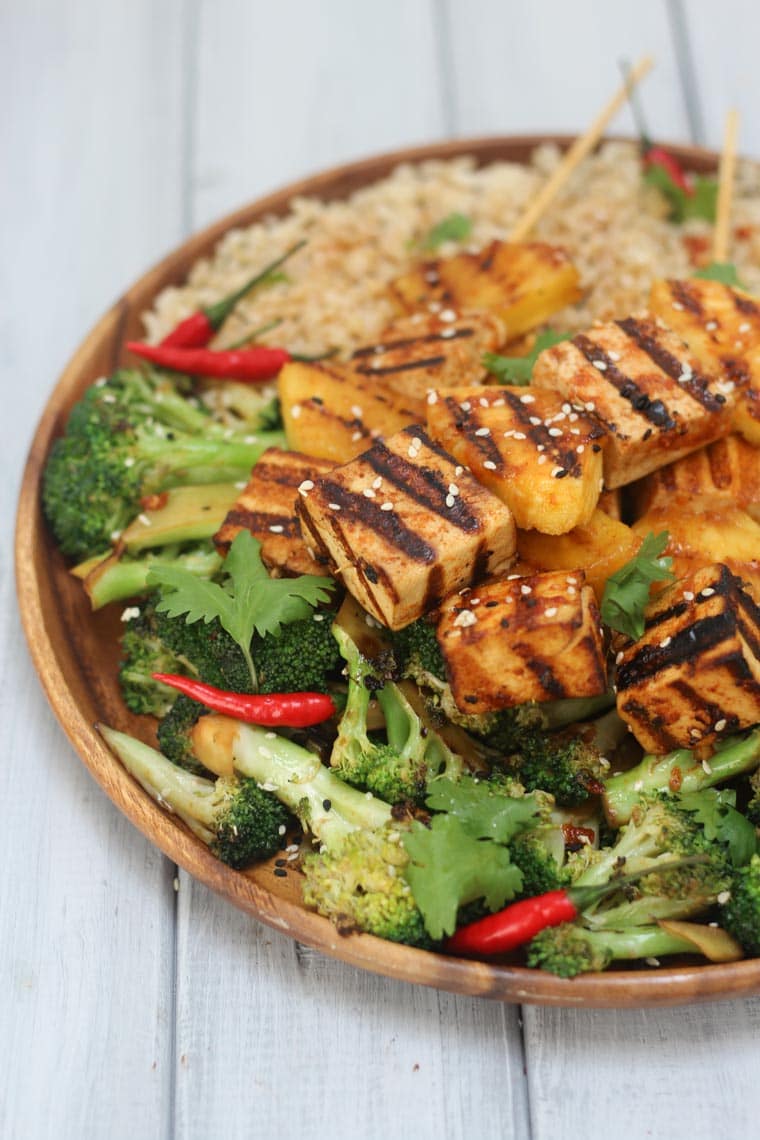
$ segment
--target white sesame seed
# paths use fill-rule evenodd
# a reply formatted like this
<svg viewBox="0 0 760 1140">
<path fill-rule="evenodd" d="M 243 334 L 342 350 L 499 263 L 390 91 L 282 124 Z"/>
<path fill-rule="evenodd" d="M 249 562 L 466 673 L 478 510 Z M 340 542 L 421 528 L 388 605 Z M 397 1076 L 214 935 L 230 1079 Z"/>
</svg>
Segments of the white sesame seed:
<svg viewBox="0 0 760 1140">
<path fill-rule="evenodd" d="M 448 494 L 445 499 L 445 503 L 448 508 L 452 508 L 455 504 L 456 500 L 455 496 L 451 494 Z"/>
<path fill-rule="evenodd" d="M 299 493 L 304 496 L 311 490 L 314 488 L 314 483 L 311 479 L 307 479 L 302 481 L 298 488 Z"/>
<path fill-rule="evenodd" d="M 715 331 L 718 327 L 718 322 L 716 321 L 712 320 L 705 323 L 705 329 L 708 331 Z"/>
<path fill-rule="evenodd" d="M 591 412 L 595 411 L 596 404 L 592 401 L 587 401 L 584 406 L 587 411 Z"/>
<path fill-rule="evenodd" d="M 548 431 L 549 435 L 554 438 L 561 437 L 562 433 L 561 429 L 555 427 L 551 427 Z"/>
<path fill-rule="evenodd" d="M 684 305 L 677 301 L 673 301 L 672 306 L 673 310 L 678 311 L 684 311 Z"/>
<path fill-rule="evenodd" d="M 620 651 L 616 654 L 615 661 L 616 665 L 618 665 L 623 661 L 624 655 L 624 651 Z"/>
<path fill-rule="evenodd" d="M 701 592 L 700 596 L 703 598 L 708 598 L 715 594 L 715 590 L 710 587 L 705 587 Z"/>
<path fill-rule="evenodd" d="M 483 463 L 483 467 L 488 470 L 496 470 L 497 466 L 495 462 L 491 460 L 485 460 Z"/>
<path fill-rule="evenodd" d="M 514 437 L 515 433 L 514 429 L 511 429 L 504 432 L 503 435 L 504 438 L 510 438 Z"/>
<path fill-rule="evenodd" d="M 461 410 L 466 411 L 470 411 L 472 406 L 470 401 L 465 400 L 460 403 Z"/>
<path fill-rule="evenodd" d="M 518 574 L 511 574 L 507 576 L 507 580 L 510 581 L 517 580 L 522 576 Z"/>
<path fill-rule="evenodd" d="M 147 527 L 153 526 L 149 517 L 143 512 L 137 516 L 139 522 L 143 525 Z"/>
<path fill-rule="evenodd" d="M 439 320 L 446 322 L 450 322 L 455 321 L 457 316 L 455 311 L 451 309 L 445 309 L 439 312 Z"/>
<path fill-rule="evenodd" d="M 385 501 L 387 502 L 382 503 L 380 509 L 384 511 L 393 511 L 393 503 L 389 501 Z"/>
<path fill-rule="evenodd" d="M 132 606 L 124 609 L 121 615 L 121 621 L 126 622 L 139 617 L 141 612 L 138 606 Z"/>
<path fill-rule="evenodd" d="M 515 430 L 514 435 L 514 439 L 519 440 L 524 440 L 527 438 L 526 434 Z"/>
<path fill-rule="evenodd" d="M 454 470 L 455 471 L 455 475 L 458 477 L 462 475 L 464 471 L 464 470 L 463 466 L 457 465 Z"/>
<path fill-rule="evenodd" d="M 567 595 L 571 597 L 575 596 L 576 592 L 576 588 L 572 586 L 568 586 L 567 591 Z"/>
<path fill-rule="evenodd" d="M 448 486 L 448 494 L 455 496 L 459 494 L 459 489 L 456 483 L 450 483 Z"/>
<path fill-rule="evenodd" d="M 428 391 L 427 400 L 427 404 L 431 406 L 435 405 L 438 400 L 438 393 L 434 390 Z"/>
<path fill-rule="evenodd" d="M 358 430 L 353 432 L 351 438 L 353 442 L 357 442 L 361 439 L 363 435 L 362 431 Z"/>
<path fill-rule="evenodd" d="M 474 434 L 479 437 L 485 437 L 490 435 L 490 428 L 486 427 L 482 427 L 477 429 Z"/>
<path fill-rule="evenodd" d="M 520 401 L 524 404 L 531 404 L 535 402 L 535 396 L 529 393 L 520 397 Z"/>
<path fill-rule="evenodd" d="M 339 504 L 332 502 L 328 504 L 329 509 L 333 510 L 334 511 L 338 511 L 341 509 L 340 504 Z"/>
<path fill-rule="evenodd" d="M 605 361 L 599 360 L 593 360 L 592 363 L 594 367 L 600 371 L 606 371 L 607 365 Z"/>
<path fill-rule="evenodd" d="M 557 607 L 550 607 L 545 610 L 545 616 L 550 618 L 555 616 L 557 613 Z"/>
<path fill-rule="evenodd" d="M 693 601 L 695 596 L 693 592 L 688 591 L 684 591 L 683 595 L 683 599 L 688 602 Z"/>
<path fill-rule="evenodd" d="M 728 890 L 724 890 L 717 895 L 717 901 L 719 905 L 724 905 L 730 900 L 731 896 L 731 892 Z"/>
<path fill-rule="evenodd" d="M 379 489 L 382 484 L 382 476 L 378 476 L 373 480 L 372 487 L 375 489 Z"/>
<path fill-rule="evenodd" d="M 447 328 L 442 331 L 440 335 L 442 339 L 449 339 L 455 337 L 457 330 L 454 328 Z"/>
<path fill-rule="evenodd" d="M 578 579 L 573 576 L 566 577 L 566 584 L 573 586 L 578 584 Z"/>
<path fill-rule="evenodd" d="M 659 648 L 667 648 L 671 644 L 672 638 L 668 635 L 659 642 Z"/>
<path fill-rule="evenodd" d="M 579 417 L 577 412 L 571 412 L 568 417 L 569 421 L 572 423 L 576 423 Z"/>
<path fill-rule="evenodd" d="M 650 956 L 645 959 L 646 964 L 652 967 L 656 967 L 660 966 L 660 960 L 656 957 Z"/>
<path fill-rule="evenodd" d="M 582 455 L 584 453 L 585 449 L 585 445 L 581 444 L 577 446 L 577 453 L 578 455 Z"/>
<path fill-rule="evenodd" d="M 487 408 L 489 407 L 489 400 L 485 397 L 480 397 L 478 402 L 480 407 Z"/>
<path fill-rule="evenodd" d="M 432 313 L 438 313 L 442 307 L 441 302 L 433 300 L 428 303 L 428 310 Z"/>
<path fill-rule="evenodd" d="M 707 759 L 702 760 L 702 767 L 704 771 L 707 775 L 712 775 L 712 769 Z"/>
<path fill-rule="evenodd" d="M 520 588 L 521 594 L 525 596 L 532 594 L 532 589 L 529 585 L 523 584 Z"/>
<path fill-rule="evenodd" d="M 419 454 L 419 448 L 413 446 L 413 445 L 408 448 L 407 454 L 409 458 L 416 459 Z"/>
<path fill-rule="evenodd" d="M 318 623 L 325 621 L 325 614 L 316 613 L 312 615 L 312 620 Z"/>
<path fill-rule="evenodd" d="M 291 417 L 296 420 L 301 415 L 302 409 L 301 405 L 297 404 L 293 405 L 290 411 Z"/>
<path fill-rule="evenodd" d="M 477 621 L 476 615 L 470 609 L 462 609 L 454 620 L 453 625 L 457 627 L 464 628 L 474 625 Z"/>
<path fill-rule="evenodd" d="M 726 727 L 728 721 L 724 718 L 720 718 L 714 725 L 714 730 L 717 732 L 722 732 Z"/>
<path fill-rule="evenodd" d="M 269 532 L 276 534 L 282 534 L 284 531 L 284 527 L 279 524 L 273 524 L 268 527 Z"/>
<path fill-rule="evenodd" d="M 564 472 L 565 469 L 560 466 L 557 466 L 552 469 L 551 473 L 552 477 L 556 478 L 559 476 L 560 472 Z"/>
<path fill-rule="evenodd" d="M 374 489 L 370 488 L 365 488 L 363 491 L 363 496 L 371 499 L 376 497 L 376 493 Z"/>
</svg>

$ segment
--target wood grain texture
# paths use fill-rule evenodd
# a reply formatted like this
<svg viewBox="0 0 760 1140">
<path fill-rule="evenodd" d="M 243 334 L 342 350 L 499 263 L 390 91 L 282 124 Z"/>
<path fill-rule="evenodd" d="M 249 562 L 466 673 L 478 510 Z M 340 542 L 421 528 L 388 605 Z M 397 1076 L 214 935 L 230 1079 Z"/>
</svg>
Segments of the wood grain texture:
<svg viewBox="0 0 760 1140">
<path fill-rule="evenodd" d="M 314 193 L 329 199 L 381 178 L 399 161 L 458 152 L 458 144 L 443 144 L 368 160 L 336 169 L 278 192 L 192 238 L 135 284 L 91 332 L 68 366 L 51 397 L 34 441 L 21 490 L 16 546 L 16 562 L 20 609 L 32 654 L 51 703 L 71 741 L 103 789 L 140 830 L 183 867 L 238 906 L 331 955 L 393 977 L 461 992 L 513 1001 L 598 1006 L 673 1004 L 752 992 L 760 988 L 760 960 L 697 968 L 675 966 L 655 972 L 643 971 L 582 976 L 570 982 L 517 966 L 472 963 L 382 942 L 362 934 L 340 939 L 329 922 L 303 909 L 290 887 L 274 877 L 272 862 L 235 874 L 213 858 L 208 850 L 139 788 L 105 747 L 94 727 L 99 721 L 152 739 L 152 727 L 126 714 L 121 704 L 115 668 L 113 616 L 106 611 L 90 616 L 78 582 L 68 574 L 39 513 L 39 487 L 46 454 L 74 399 L 90 382 L 122 361 L 123 343 L 138 330 L 140 315 L 159 288 L 184 276 L 196 258 L 209 251 L 224 229 L 284 211 L 291 197 Z M 516 158 L 529 152 L 536 140 L 467 142 L 466 150 L 481 161 L 494 157 Z M 691 165 L 710 165 L 708 154 L 684 153 Z"/>
</svg>

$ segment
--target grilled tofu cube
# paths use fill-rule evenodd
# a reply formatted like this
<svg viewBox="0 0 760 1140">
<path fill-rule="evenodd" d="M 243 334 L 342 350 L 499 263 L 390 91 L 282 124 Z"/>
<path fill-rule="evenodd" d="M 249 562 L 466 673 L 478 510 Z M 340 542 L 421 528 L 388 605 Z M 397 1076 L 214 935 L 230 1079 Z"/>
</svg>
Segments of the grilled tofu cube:
<svg viewBox="0 0 760 1140">
<path fill-rule="evenodd" d="M 602 458 L 601 437 L 605 434 L 598 421 L 551 390 L 520 387 L 458 388 L 432 394 L 428 402 L 428 429 L 431 435 L 509 506 L 518 527 L 555 535 L 564 533 L 589 520 L 595 508 L 602 487 Z"/>
<path fill-rule="evenodd" d="M 617 672 L 617 708 L 645 750 L 659 755 L 680 747 L 691 748 L 760 722 L 760 608 L 740 580 L 724 564 L 712 564 L 695 572 L 666 589 L 647 607 L 645 635 L 624 652 Z"/>
<path fill-rule="evenodd" d="M 584 582 L 582 571 L 571 575 L 561 572 L 493 580 L 446 599 L 436 630 L 456 706 L 462 711 L 475 714 L 491 712 L 527 702 L 598 695 L 604 692 L 607 684 L 599 614 L 593 591 Z"/>
<path fill-rule="evenodd" d="M 392 629 L 400 629 L 439 604 L 443 597 L 488 575 L 502 573 L 511 565 L 515 547 L 515 526 L 509 510 L 429 439 L 421 427 L 412 427 L 376 444 L 358 458 L 315 481 L 315 486 L 302 494 L 298 506 L 304 537 L 315 553 L 324 552 L 352 595 L 373 616 Z"/>
<path fill-rule="evenodd" d="M 541 352 L 533 369 L 533 385 L 556 389 L 594 413 L 609 430 L 605 443 L 604 478 L 607 489 L 622 486 L 730 432 L 731 396 L 720 391 L 723 381 L 714 374 L 702 371 L 698 360 L 675 334 L 654 321 L 630 318 L 598 326 Z"/>
<path fill-rule="evenodd" d="M 392 297 L 402 311 L 410 312 L 423 308 L 436 313 L 448 310 L 485 311 L 496 315 L 503 324 L 506 340 L 511 340 L 543 323 L 554 313 L 580 298 L 579 275 L 563 249 L 543 243 L 507 243 L 495 240 L 479 253 L 463 252 L 449 258 L 425 261 L 394 281 L 390 286 Z"/>
<path fill-rule="evenodd" d="M 685 280 L 670 279 L 654 281 L 650 296 L 650 306 L 653 312 L 683 338 L 704 368 L 718 372 L 724 379 L 724 391 L 728 392 L 737 387 L 733 416 L 734 427 L 750 442 L 760 448 L 760 305 L 757 300 L 741 290 L 711 280 L 692 278 Z"/>
<path fill-rule="evenodd" d="M 348 364 L 290 362 L 283 367 L 278 378 L 278 388 L 287 440 L 292 449 L 337 463 L 347 462 L 371 445 L 374 438 L 390 435 L 406 426 L 426 419 L 424 402 L 405 399 L 388 387 L 378 385 L 372 377 L 359 375 Z"/>
<path fill-rule="evenodd" d="M 295 508 L 299 486 L 331 470 L 334 465 L 328 461 L 316 459 L 299 453 L 270 448 L 262 454 L 252 471 L 251 479 L 226 517 L 214 540 L 219 552 L 225 555 L 237 533 L 246 529 L 261 542 L 261 557 L 267 568 L 293 575 L 306 574 L 321 574 L 325 572 L 326 559 L 309 552 L 301 536 L 300 525 Z"/>
<path fill-rule="evenodd" d="M 560 536 L 549 536 L 533 531 L 518 530 L 517 544 L 521 563 L 528 565 L 534 570 L 562 570 L 569 574 L 578 569 L 584 571 L 586 583 L 594 589 L 597 599 L 601 602 L 607 579 L 635 556 L 642 542 L 642 538 L 622 522 L 597 508 L 589 521 Z"/>
<path fill-rule="evenodd" d="M 483 353 L 495 351 L 503 342 L 504 332 L 499 318 L 487 313 L 476 313 L 458 317 L 444 311 L 443 316 L 418 313 L 396 320 L 381 333 L 375 345 L 358 349 L 351 357 L 351 365 L 358 374 L 390 388 L 405 398 L 424 402 L 430 390 L 464 384 L 482 382 L 487 372 L 482 362 Z"/>
<path fill-rule="evenodd" d="M 746 579 L 756 590 L 760 599 L 760 524 L 747 513 L 721 497 L 684 498 L 678 497 L 651 509 L 633 524 L 633 530 L 643 537 L 648 533 L 668 532 L 669 538 L 666 553 L 673 557 L 673 571 L 679 577 L 712 563 L 719 561 L 727 565 L 732 572 Z"/>
<path fill-rule="evenodd" d="M 760 451 L 738 434 L 731 434 L 649 475 L 631 490 L 636 511 L 639 515 L 653 507 L 666 506 L 675 499 L 698 499 L 724 496 L 734 505 L 745 510 L 760 522 Z"/>
</svg>

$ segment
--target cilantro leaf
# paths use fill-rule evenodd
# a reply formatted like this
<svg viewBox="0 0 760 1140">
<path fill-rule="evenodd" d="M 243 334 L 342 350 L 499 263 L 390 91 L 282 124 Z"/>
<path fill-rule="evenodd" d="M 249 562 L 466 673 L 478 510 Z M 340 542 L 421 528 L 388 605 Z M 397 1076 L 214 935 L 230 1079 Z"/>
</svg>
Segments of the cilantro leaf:
<svg viewBox="0 0 760 1140">
<path fill-rule="evenodd" d="M 192 623 L 201 620 L 208 624 L 216 618 L 241 649 L 248 664 L 254 688 L 257 688 L 255 667 L 250 654 L 250 647 L 254 632 L 262 636 L 269 634 L 277 635 L 284 624 L 307 617 L 315 605 L 328 600 L 333 583 L 331 579 L 307 575 L 294 578 L 272 579 L 260 558 L 260 543 L 247 531 L 241 531 L 234 539 L 224 564 L 227 580 L 222 584 L 200 579 L 190 572 L 176 567 L 154 566 L 148 577 L 148 584 L 160 587 L 163 594 L 156 608 L 172 617 L 186 616 L 186 623 Z"/>
<path fill-rule="evenodd" d="M 758 843 L 755 829 L 752 823 L 735 808 L 736 793 L 729 789 L 706 789 L 700 792 L 686 793 L 679 796 L 679 802 L 686 811 L 693 812 L 703 828 L 705 836 L 709 841 L 717 841 L 726 845 L 731 862 L 736 866 L 742 866 L 748 863 L 757 850 Z"/>
<path fill-rule="evenodd" d="M 452 815 L 434 815 L 429 828 L 416 821 L 402 839 L 410 861 L 405 871 L 413 896 L 422 914 L 426 928 L 431 937 L 438 940 L 455 932 L 458 908 L 477 899 L 483 899 L 489 910 L 496 911 L 512 899 L 522 886 L 522 872 L 511 862 L 508 848 L 488 841 L 473 838 L 459 820 Z"/>
<path fill-rule="evenodd" d="M 694 276 L 698 278 L 717 281 L 725 285 L 739 288 L 743 287 L 734 264 L 730 262 L 711 262 L 702 269 L 694 273 Z"/>
<path fill-rule="evenodd" d="M 482 362 L 483 366 L 503 384 L 526 385 L 530 383 L 534 365 L 539 354 L 546 349 L 571 338 L 571 333 L 558 333 L 548 329 L 537 336 L 533 349 L 526 356 L 509 357 L 491 353 L 483 353 Z"/>
<path fill-rule="evenodd" d="M 473 224 L 472 219 L 455 211 L 447 216 L 429 230 L 420 243 L 420 248 L 426 251 L 431 252 L 436 250 L 447 241 L 464 241 L 471 232 Z"/>
<path fill-rule="evenodd" d="M 456 782 L 446 778 L 437 778 L 430 781 L 427 787 L 426 805 L 433 811 L 444 812 L 457 818 L 467 833 L 477 839 L 490 839 L 505 845 L 517 834 L 536 825 L 540 812 L 534 797 L 530 795 L 518 797 L 509 796 L 485 780 L 477 780 L 465 777 Z"/>
<path fill-rule="evenodd" d="M 602 619 L 610 627 L 636 640 L 642 636 L 645 627 L 644 610 L 649 600 L 650 585 L 655 582 L 675 580 L 672 571 L 672 557 L 661 557 L 669 541 L 669 532 L 664 531 L 657 535 L 648 534 L 635 556 L 607 580 L 600 609 Z"/>
<path fill-rule="evenodd" d="M 690 219 L 699 219 L 714 223 L 716 215 L 718 184 L 716 178 L 697 176 L 692 179 L 693 194 L 688 194 L 672 180 L 668 173 L 660 165 L 653 165 L 643 175 L 645 182 L 659 190 L 667 200 L 670 207 L 669 220 L 680 224 Z"/>
</svg>

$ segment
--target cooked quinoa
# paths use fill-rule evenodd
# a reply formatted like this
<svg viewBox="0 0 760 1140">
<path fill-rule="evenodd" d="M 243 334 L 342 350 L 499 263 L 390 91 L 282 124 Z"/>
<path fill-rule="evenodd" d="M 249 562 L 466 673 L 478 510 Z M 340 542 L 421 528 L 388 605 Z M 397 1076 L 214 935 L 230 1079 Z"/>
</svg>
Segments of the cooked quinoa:
<svg viewBox="0 0 760 1140">
<path fill-rule="evenodd" d="M 370 342 L 394 314 L 386 293 L 387 282 L 408 268 L 423 235 L 454 211 L 468 216 L 474 224 L 463 248 L 478 250 L 495 238 L 507 238 L 525 207 L 562 157 L 555 145 L 536 148 L 529 165 L 501 161 L 479 168 L 471 157 L 399 165 L 388 177 L 358 191 L 344 201 L 325 203 L 313 198 L 294 198 L 289 214 L 226 233 L 211 257 L 196 263 L 186 285 L 163 290 L 145 321 L 148 338 L 157 341 L 191 312 L 224 296 L 302 237 L 309 243 L 286 264 L 287 280 L 259 290 L 240 303 L 215 342 L 221 347 L 272 321 L 283 322 L 260 340 L 308 354 L 332 348 L 346 349 Z M 693 272 L 696 259 L 709 260 L 712 226 L 699 220 L 677 225 L 667 221 L 667 206 L 660 194 L 642 181 L 639 154 L 634 143 L 609 142 L 579 167 L 530 236 L 565 248 L 579 270 L 585 292 L 582 302 L 554 316 L 552 326 L 575 331 L 597 320 L 639 312 L 646 307 L 650 284 L 655 276 L 685 276 Z M 732 257 L 748 290 L 760 293 L 760 165 L 745 161 L 739 165 L 733 214 L 735 240 Z M 446 256 L 463 247 L 447 242 L 436 254 Z"/>
</svg>

